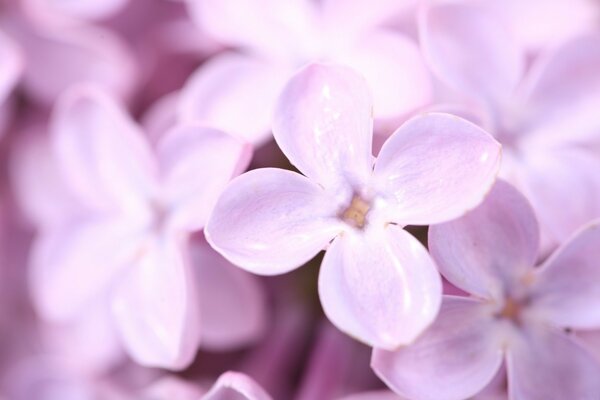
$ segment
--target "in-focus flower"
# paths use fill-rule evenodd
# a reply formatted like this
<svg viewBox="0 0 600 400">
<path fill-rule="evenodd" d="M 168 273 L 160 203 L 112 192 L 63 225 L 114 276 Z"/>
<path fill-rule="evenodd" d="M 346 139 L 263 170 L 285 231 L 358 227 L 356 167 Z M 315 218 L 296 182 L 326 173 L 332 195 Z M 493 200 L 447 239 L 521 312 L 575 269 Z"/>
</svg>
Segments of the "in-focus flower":
<svg viewBox="0 0 600 400">
<path fill-rule="evenodd" d="M 367 84 L 356 72 L 341 66 L 313 64 L 300 71 L 285 87 L 276 109 L 273 130 L 278 145 L 290 160 L 304 175 L 282 169 L 268 168 L 253 170 L 233 180 L 220 197 L 205 230 L 209 243 L 233 263 L 254 273 L 268 275 L 281 274 L 297 268 L 328 246 L 319 276 L 319 294 L 325 313 L 338 328 L 369 344 L 391 349 L 414 340 L 432 321 L 437 313 L 441 296 L 441 280 L 425 248 L 401 227 L 408 225 L 425 225 L 454 219 L 480 203 L 494 181 L 500 159 L 500 145 L 485 132 L 469 122 L 448 114 L 430 114 L 413 118 L 401 126 L 384 145 L 376 162 L 372 154 L 372 105 Z"/>
<path fill-rule="evenodd" d="M 481 206 L 458 220 L 430 227 L 429 236 L 430 250 L 442 273 L 452 283 L 473 296 L 469 297 L 444 296 L 439 317 L 413 345 L 393 352 L 377 349 L 373 353 L 372 366 L 380 377 L 395 391 L 410 398 L 448 400 L 464 399 L 474 395 L 490 382 L 505 361 L 507 370 L 509 398 L 516 400 L 547 399 L 592 399 L 600 396 L 600 365 L 565 329 L 591 329 L 600 327 L 600 297 L 598 253 L 600 246 L 600 226 L 596 222 L 581 230 L 539 267 L 534 267 L 538 254 L 538 227 L 533 211 L 524 197 L 510 185 L 499 181 Z"/>
<path fill-rule="evenodd" d="M 504 150 L 500 176 L 513 184 L 528 198 L 537 214 L 542 230 L 542 253 L 546 253 L 559 243 L 563 242 L 580 226 L 600 214 L 600 136 L 600 34 L 591 34 L 574 38 L 540 55 L 527 70 L 526 55 L 501 19 L 487 9 L 471 2 L 458 2 L 431 5 L 425 9 L 420 20 L 420 34 L 423 51 L 435 75 L 469 102 L 470 111 L 476 112 L 475 120 L 503 144 Z"/>
<path fill-rule="evenodd" d="M 181 368 L 193 360 L 200 336 L 197 286 L 187 249 L 190 233 L 201 230 L 217 197 L 227 182 L 246 167 L 251 151 L 249 146 L 219 131 L 195 126 L 181 126 L 173 129 L 152 151 L 141 130 L 109 95 L 94 86 L 79 86 L 66 93 L 56 107 L 51 130 L 51 140 L 61 172 L 70 188 L 77 194 L 84 212 L 77 213 L 67 220 L 42 230 L 33 250 L 31 277 L 32 293 L 38 310 L 44 317 L 55 320 L 67 320 L 85 311 L 88 305 L 99 298 L 106 297 L 110 303 L 116 327 L 130 355 L 142 365 Z"/>
<path fill-rule="evenodd" d="M 270 121 L 276 100 L 286 82 L 297 69 L 310 62 L 330 61 L 350 66 L 365 76 L 373 93 L 375 117 L 378 121 L 400 117 L 428 103 L 431 97 L 430 77 L 416 44 L 407 36 L 381 25 L 407 6 L 388 0 L 374 2 L 326 0 L 318 3 L 310 0 L 293 0 L 283 2 L 276 0 L 188 0 L 190 13 L 203 31 L 229 46 L 240 48 L 241 52 L 228 52 L 211 59 L 193 74 L 183 89 L 178 115 L 182 121 L 202 121 L 255 143 L 261 143 L 270 137 Z"/>
<path fill-rule="evenodd" d="M 220 376 L 208 393 L 206 393 L 200 400 L 227 400 L 231 399 L 242 400 L 272 400 L 271 396 L 257 383 L 252 378 L 242 373 L 229 371 Z"/>
</svg>

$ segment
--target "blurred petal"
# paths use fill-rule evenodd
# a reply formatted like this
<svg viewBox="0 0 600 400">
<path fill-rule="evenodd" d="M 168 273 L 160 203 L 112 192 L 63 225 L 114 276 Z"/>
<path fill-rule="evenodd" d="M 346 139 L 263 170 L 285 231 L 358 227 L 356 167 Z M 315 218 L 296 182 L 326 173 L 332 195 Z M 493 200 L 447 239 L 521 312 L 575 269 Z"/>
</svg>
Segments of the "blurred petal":
<svg viewBox="0 0 600 400">
<path fill-rule="evenodd" d="M 23 66 L 23 61 L 21 52 L 16 43 L 1 31 L 0 32 L 0 106 L 2 106 L 4 102 L 16 84 L 22 72 Z"/>
<path fill-rule="evenodd" d="M 219 198 L 205 229 L 207 239 L 211 245 L 233 263 L 254 273 L 268 275 L 281 274 L 296 268 L 309 260 L 325 247 L 331 239 L 344 229 L 343 224 L 337 217 L 338 208 L 320 187 L 299 174 L 285 170 L 265 168 L 248 172 L 233 180 Z"/>
<path fill-rule="evenodd" d="M 137 66 L 132 54 L 121 39 L 108 30 L 89 26 L 76 26 L 34 31 L 23 22 L 17 22 L 6 18 L 8 31 L 21 45 L 26 63 L 23 78 L 23 85 L 26 92 L 36 100 L 47 105 L 52 104 L 60 94 L 74 84 L 83 83 L 93 83 L 101 86 L 118 97 L 125 98 L 129 96 L 138 82 Z"/>
<path fill-rule="evenodd" d="M 165 375 L 154 382 L 143 390 L 141 400 L 196 400 L 200 399 L 204 391 L 194 383 L 183 379 L 174 375 Z"/>
<path fill-rule="evenodd" d="M 270 138 L 270 123 L 275 102 L 291 70 L 287 67 L 242 54 L 226 53 L 212 59 L 198 69 L 188 80 L 181 93 L 178 110 L 178 118 L 184 122 L 198 122 L 217 128 L 258 145 Z"/>
<path fill-rule="evenodd" d="M 584 329 L 600 328 L 600 272 L 600 264 L 598 260 L 598 249 L 600 249 L 600 220 L 581 230 L 558 250 L 552 256 L 538 272 L 538 277 L 532 296 L 532 304 L 537 313 L 557 326 Z"/>
<path fill-rule="evenodd" d="M 430 101 L 432 96 L 432 85 L 427 67 L 416 44 L 402 35 L 391 31 L 379 30 L 364 35 L 342 58 L 337 60 L 353 67 L 365 77 L 373 94 L 373 106 L 375 118 L 388 118 L 397 117 L 421 107 Z"/>
<path fill-rule="evenodd" d="M 42 23 L 54 24 L 59 23 L 78 22 L 78 20 L 93 20 L 106 18 L 116 13 L 126 5 L 129 0 L 80 0 L 76 1 L 68 0 L 26 0 L 23 2 L 27 12 L 36 20 Z"/>
<path fill-rule="evenodd" d="M 188 6 L 191 16 L 201 29 L 224 44 L 249 48 L 253 52 L 257 52 L 266 55 L 284 56 L 289 57 L 295 54 L 303 47 L 302 43 L 311 39 L 310 32 L 314 27 L 314 13 L 316 8 L 311 2 L 303 0 L 289 0 L 285 2 L 274 0 L 188 0 Z"/>
<path fill-rule="evenodd" d="M 600 15 L 600 8 L 595 0 L 555 0 L 551 1 L 541 0 L 507 0 L 500 2 L 493 0 L 486 0 L 485 5 L 495 15 L 502 17 L 520 43 L 531 50 L 538 50 L 561 42 L 569 37 L 575 36 L 583 32 L 590 31 L 597 27 L 597 22 Z"/>
<path fill-rule="evenodd" d="M 343 398 L 339 400 L 403 400 L 406 399 L 393 392 L 389 390 L 379 390 L 377 391 L 373 391 L 358 393 L 343 397 Z"/>
<path fill-rule="evenodd" d="M 160 162 L 163 181 L 163 188 L 166 193 L 166 206 L 172 213 L 170 221 L 173 227 L 190 231 L 201 229 L 205 224 L 209 214 L 219 196 L 229 181 L 235 176 L 244 171 L 250 160 L 252 151 L 251 147 L 243 142 L 217 130 L 190 125 L 175 127 L 159 142 L 157 151 Z"/>
<path fill-rule="evenodd" d="M 431 324 L 438 312 L 442 292 L 441 280 L 432 260 L 424 247 L 411 235 L 395 225 L 388 225 L 385 229 L 373 228 L 363 233 L 346 232 L 343 236 L 336 238 L 326 252 L 319 275 L 319 294 L 324 312 L 327 316 L 339 329 L 371 346 L 390 349 L 410 343 Z"/>
<path fill-rule="evenodd" d="M 195 357 L 199 339 L 199 315 L 195 290 L 195 281 L 185 259 L 181 248 L 172 238 L 148 238 L 145 246 L 138 254 L 137 265 L 130 269 L 117 286 L 114 295 L 112 305 L 118 328 L 126 348 L 133 359 L 142 366 L 167 368 L 177 370 L 187 367 Z"/>
<path fill-rule="evenodd" d="M 371 96 L 367 84 L 361 76 L 352 70 L 345 67 L 320 64 L 311 64 L 300 71 L 289 81 L 279 99 L 274 116 L 273 127 L 273 134 L 279 146 L 292 163 L 304 174 L 314 181 L 326 187 L 335 187 L 340 181 L 357 180 L 362 183 L 370 173 L 372 166 L 371 144 L 372 140 L 372 107 Z"/>
<path fill-rule="evenodd" d="M 379 26 L 386 25 L 391 22 L 397 21 L 399 16 L 404 13 L 408 13 L 416 4 L 417 0 L 405 0 L 401 1 L 391 0 L 373 0 L 366 2 L 362 0 L 323 0 L 321 5 L 324 18 L 329 26 L 335 27 L 337 32 L 357 33 L 367 31 Z"/>
<path fill-rule="evenodd" d="M 507 366 L 509 386 L 509 397 L 514 400 L 547 399 L 592 399 L 600 393 L 600 367 L 591 354 L 574 342 L 562 332 L 554 331 L 544 327 L 537 327 L 527 332 L 509 348 L 507 356 Z"/>
<path fill-rule="evenodd" d="M 424 54 L 428 60 L 433 71 L 442 81 L 456 90 L 463 91 L 477 99 L 485 101 L 495 106 L 509 98 L 519 81 L 524 68 L 521 50 L 500 20 L 482 7 L 466 2 L 436 4 L 424 8 L 419 22 L 420 40 Z"/>
<path fill-rule="evenodd" d="M 150 105 L 143 115 L 140 122 L 149 139 L 152 144 L 156 144 L 170 129 L 176 126 L 178 121 L 177 110 L 180 95 L 178 91 L 176 91 L 163 96 Z"/>
<path fill-rule="evenodd" d="M 203 349 L 216 350 L 225 350 L 240 347 L 256 340 L 264 333 L 267 321 L 266 299 L 264 291 L 256 277 L 234 266 L 217 253 L 204 241 L 198 241 L 192 244 L 192 259 L 197 276 L 201 322 L 201 345 Z"/>
<path fill-rule="evenodd" d="M 402 125 L 384 144 L 375 165 L 375 175 L 381 190 L 393 196 L 391 201 L 389 220 L 405 225 L 411 224 L 418 225 L 434 224 L 457 218 L 478 205 L 483 199 L 494 182 L 500 163 L 501 146 L 490 135 L 470 122 L 449 114 L 433 113 L 414 117 Z"/>
<path fill-rule="evenodd" d="M 377 349 L 373 351 L 372 366 L 378 376 L 394 391 L 410 398 L 429 400 L 458 400 L 468 398 L 483 389 L 493 378 L 503 362 L 503 351 L 500 343 L 494 334 L 496 328 L 484 305 L 476 300 L 468 298 L 445 296 L 442 305 L 438 319 L 434 323 L 419 339 L 410 346 L 399 349 L 393 352 Z"/>
<path fill-rule="evenodd" d="M 539 239 L 539 232 L 534 213 L 526 199 L 515 188 L 499 180 L 485 201 L 477 208 L 461 218 L 447 223 L 431 226 L 429 232 L 429 248 L 442 274 L 453 284 L 469 293 L 485 298 L 499 298 L 505 294 L 504 290 L 532 271 L 537 259 Z"/>
<path fill-rule="evenodd" d="M 555 142 L 560 145 L 571 143 L 586 145 L 593 143 L 600 148 L 600 116 L 597 111 L 600 107 L 600 77 L 597 72 L 600 68 L 600 33 L 582 36 L 571 40 L 540 56 L 528 75 L 529 79 L 523 86 L 523 95 L 526 105 L 519 111 L 523 114 L 521 123 L 527 131 L 527 136 L 535 136 L 540 142 Z"/>
<path fill-rule="evenodd" d="M 271 398 L 258 383 L 248 376 L 244 374 L 236 372 L 228 371 L 220 376 L 219 378 L 208 393 L 202 397 L 202 400 L 271 400 Z"/>
<path fill-rule="evenodd" d="M 30 273 L 30 283 L 33 299 L 38 312 L 48 319 L 62 320 L 72 317 L 83 310 L 93 299 L 107 290 L 117 275 L 135 255 L 136 248 L 139 243 L 138 231 L 121 218 L 87 220 L 70 224 L 47 232 L 43 232 L 32 249 L 32 263 Z"/>
<path fill-rule="evenodd" d="M 53 144 L 62 167 L 62 171 L 71 186 L 90 204 L 115 204 L 133 209 L 139 207 L 139 202 L 147 196 L 154 194 L 156 171 L 153 156 L 143 134 L 135 123 L 125 112 L 118 103 L 103 91 L 93 86 L 77 86 L 66 93 L 57 105 L 54 113 L 52 126 Z"/>
<path fill-rule="evenodd" d="M 538 146 L 526 153 L 518 178 L 517 184 L 530 201 L 546 234 L 551 238 L 554 245 L 565 241 L 580 227 L 591 220 L 600 217 L 600 177 L 597 173 L 600 168 L 600 160 L 597 155 L 589 149 L 583 149 L 563 146 L 543 150 Z"/>
</svg>

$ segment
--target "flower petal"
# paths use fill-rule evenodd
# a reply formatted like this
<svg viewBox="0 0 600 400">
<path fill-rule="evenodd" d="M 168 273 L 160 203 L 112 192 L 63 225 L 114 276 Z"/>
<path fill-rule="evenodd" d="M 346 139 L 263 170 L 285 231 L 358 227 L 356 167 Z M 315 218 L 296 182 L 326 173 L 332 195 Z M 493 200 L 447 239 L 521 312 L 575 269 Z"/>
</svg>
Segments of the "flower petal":
<svg viewBox="0 0 600 400">
<path fill-rule="evenodd" d="M 535 327 L 509 348 L 507 356 L 507 365 L 509 393 L 509 398 L 516 400 L 547 399 L 592 399 L 600 393 L 600 367 L 591 354 L 562 332 L 554 331 L 544 327 Z"/>
<path fill-rule="evenodd" d="M 276 0 L 188 0 L 188 7 L 191 17 L 203 31 L 224 44 L 248 48 L 252 52 L 256 52 L 271 56 L 287 57 L 298 56 L 301 51 L 312 38 L 311 31 L 313 31 L 316 6 L 304 0 L 289 0 L 284 3 Z"/>
<path fill-rule="evenodd" d="M 526 274 L 532 272 L 536 261 L 539 241 L 539 233 L 534 213 L 526 199 L 512 186 L 502 181 L 498 181 L 485 201 L 477 208 L 461 218 L 450 222 L 429 227 L 429 249 L 441 272 L 450 282 L 466 292 L 485 298 L 499 298 L 504 295 L 504 290 Z"/>
<path fill-rule="evenodd" d="M 234 179 L 223 192 L 214 209 L 205 229 L 206 238 L 212 246 L 234 264 L 255 273 L 268 275 L 281 274 L 296 268 L 309 260 L 325 247 L 329 241 L 344 229 L 342 222 L 337 219 L 338 208 L 320 187 L 299 174 L 285 170 L 265 168 L 248 172 Z"/>
<path fill-rule="evenodd" d="M 16 84 L 22 72 L 23 66 L 23 62 L 22 55 L 15 42 L 1 31 L 0 32 L 0 60 L 3 60 L 0 63 L 0 105 L 1 107 Z"/>
<path fill-rule="evenodd" d="M 209 392 L 202 397 L 202 400 L 271 400 L 271 398 L 262 387 L 251 378 L 245 374 L 229 371 L 220 376 Z"/>
<path fill-rule="evenodd" d="M 186 261 L 180 245 L 171 238 L 156 238 L 148 238 L 146 245 L 138 255 L 137 265 L 133 266 L 123 278 L 113 294 L 112 309 L 116 319 L 118 329 L 128 353 L 139 364 L 150 367 L 160 367 L 179 370 L 188 366 L 195 356 L 199 339 L 199 314 L 197 306 L 197 297 L 193 273 Z"/>
<path fill-rule="evenodd" d="M 190 231 L 201 229 L 205 224 L 212 209 L 217 199 L 231 178 L 244 171 L 249 163 L 252 152 L 251 146 L 218 130 L 191 125 L 182 125 L 171 130 L 160 142 L 157 149 L 158 157 L 161 167 L 163 183 L 163 189 L 166 193 L 166 206 L 172 214 L 170 218 L 173 227 Z"/>
<path fill-rule="evenodd" d="M 65 22 L 77 22 L 82 19 L 90 19 L 90 20 L 107 18 L 116 13 L 126 5 L 129 0 L 84 0 L 75 2 L 70 0 L 25 0 L 23 3 L 25 9 L 35 20 L 43 23 L 50 24 Z"/>
<path fill-rule="evenodd" d="M 33 99 L 46 105 L 52 104 L 66 90 L 72 85 L 84 83 L 95 83 L 120 98 L 128 98 L 139 81 L 138 67 L 130 50 L 123 41 L 110 30 L 86 25 L 77 25 L 56 29 L 32 30 L 31 25 L 15 18 L 9 18 L 4 20 L 8 32 L 20 43 L 26 62 L 22 80 L 23 88 Z"/>
<path fill-rule="evenodd" d="M 125 112 L 114 99 L 97 87 L 84 85 L 72 88 L 62 97 L 55 110 L 51 127 L 53 144 L 64 175 L 69 183 L 88 204 L 105 206 L 117 204 L 123 207 L 129 207 L 132 211 L 140 207 L 139 202 L 155 192 L 156 167 L 155 161 L 143 134 L 135 123 Z"/>
<path fill-rule="evenodd" d="M 509 98 L 519 81 L 524 68 L 521 50 L 506 28 L 495 16 L 484 8 L 467 2 L 433 4 L 424 8 L 419 21 L 420 40 L 424 54 L 437 77 L 450 86 L 490 105 L 495 106 Z"/>
<path fill-rule="evenodd" d="M 424 105 L 430 101 L 432 96 L 432 84 L 427 67 L 416 44 L 406 37 L 393 31 L 375 30 L 364 35 L 340 58 L 335 59 L 354 68 L 365 77 L 373 94 L 373 108 L 375 118 L 388 118 L 399 117 Z"/>
<path fill-rule="evenodd" d="M 598 250 L 600 246 L 600 221 L 596 221 L 580 231 L 551 256 L 541 269 L 537 271 L 538 276 L 532 296 L 533 307 L 538 315 L 558 326 L 585 329 L 600 328 L 600 275 L 600 265 L 598 261 Z"/>
<path fill-rule="evenodd" d="M 348 396 L 343 397 L 343 398 L 339 400 L 404 400 L 404 398 L 400 396 L 389 390 L 379 390 L 375 391 L 371 391 L 353 394 Z"/>
<path fill-rule="evenodd" d="M 389 224 L 385 229 L 373 228 L 363 233 L 346 232 L 343 236 L 335 239 L 325 254 L 319 275 L 319 294 L 324 312 L 327 316 L 339 329 L 371 346 L 390 349 L 410 343 L 431 324 L 438 312 L 442 291 L 441 280 L 432 260 L 424 247 L 411 235 L 397 226 Z"/>
<path fill-rule="evenodd" d="M 414 117 L 402 125 L 384 144 L 375 165 L 375 174 L 380 191 L 390 196 L 389 220 L 404 225 L 424 225 L 444 222 L 458 217 L 480 204 L 495 180 L 500 163 L 501 146 L 487 133 L 470 122 L 449 114 L 431 113 Z"/>
<path fill-rule="evenodd" d="M 100 219 L 77 221 L 41 234 L 35 243 L 32 252 L 32 263 L 30 273 L 30 285 L 35 306 L 40 314 L 46 318 L 57 320 L 66 320 L 80 313 L 95 298 L 107 290 L 119 271 L 123 269 L 134 256 L 139 240 L 136 230 L 120 217 L 106 219 Z"/>
<path fill-rule="evenodd" d="M 225 53 L 214 58 L 204 64 L 190 77 L 182 90 L 178 108 L 179 120 L 185 122 L 199 122 L 217 128 L 258 145 L 270 138 L 270 124 L 273 110 L 277 98 L 291 72 L 288 67 L 247 55 L 231 53 Z"/>
<path fill-rule="evenodd" d="M 201 320 L 201 345 L 203 349 L 216 350 L 224 350 L 236 348 L 256 340 L 265 332 L 267 317 L 266 300 L 264 291 L 256 277 L 234 266 L 217 253 L 203 240 L 198 240 L 192 243 L 191 253 L 197 279 Z"/>
<path fill-rule="evenodd" d="M 502 364 L 503 352 L 500 341 L 494 336 L 495 326 L 485 306 L 477 300 L 462 297 L 444 296 L 439 316 L 432 326 L 412 345 L 392 352 L 374 348 L 372 366 L 378 376 L 392 389 L 403 396 L 425 400 L 459 400 L 467 398 L 477 393 L 491 381 Z"/>
<path fill-rule="evenodd" d="M 363 78 L 352 70 L 345 67 L 320 64 L 312 64 L 299 71 L 286 85 L 276 107 L 273 124 L 273 134 L 279 146 L 292 163 L 304 174 L 314 181 L 326 187 L 335 187 L 341 181 L 364 181 L 371 172 L 372 164 L 372 104 L 369 89 Z"/>
</svg>

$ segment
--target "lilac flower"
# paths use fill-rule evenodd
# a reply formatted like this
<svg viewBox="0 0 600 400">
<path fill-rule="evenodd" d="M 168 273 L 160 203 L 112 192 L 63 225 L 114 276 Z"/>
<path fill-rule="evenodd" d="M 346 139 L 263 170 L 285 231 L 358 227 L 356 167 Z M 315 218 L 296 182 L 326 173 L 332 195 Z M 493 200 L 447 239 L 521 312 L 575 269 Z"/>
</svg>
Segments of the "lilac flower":
<svg viewBox="0 0 600 400">
<path fill-rule="evenodd" d="M 500 158 L 500 146 L 486 133 L 474 125 L 454 116 L 443 114 L 423 115 L 412 119 L 400 127 L 385 144 L 375 163 L 371 153 L 372 131 L 372 107 L 367 83 L 351 69 L 315 64 L 302 69 L 286 86 L 276 109 L 273 130 L 277 143 L 290 160 L 304 175 L 280 169 L 267 168 L 250 171 L 232 181 L 220 197 L 206 228 L 207 241 L 232 262 L 254 273 L 269 275 L 285 273 L 303 264 L 327 246 L 319 277 L 319 293 L 324 310 L 330 320 L 342 330 L 369 344 L 390 349 L 411 342 L 437 315 L 441 292 L 440 278 L 425 248 L 401 227 L 411 224 L 422 225 L 443 222 L 457 217 L 480 203 L 494 181 Z"/>
<path fill-rule="evenodd" d="M 105 19 L 119 11 L 127 4 L 129 0 L 80 0 L 76 1 L 66 0 L 22 0 L 24 10 L 31 18 L 41 24 L 51 26 L 55 26 L 80 23 L 87 20 L 96 20 Z"/>
<path fill-rule="evenodd" d="M 178 116 L 183 121 L 203 121 L 258 144 L 269 138 L 271 114 L 277 98 L 286 81 L 299 68 L 312 61 L 331 61 L 353 67 L 365 76 L 373 92 L 375 117 L 380 121 L 391 118 L 397 118 L 431 101 L 431 84 L 427 69 L 415 44 L 401 33 L 380 26 L 407 6 L 386 0 L 375 2 L 326 0 L 318 4 L 310 0 L 295 0 L 283 2 L 276 0 L 188 0 L 189 8 L 200 29 L 227 45 L 240 48 L 241 52 L 228 52 L 211 59 L 193 74 L 183 89 Z"/>
<path fill-rule="evenodd" d="M 544 253 L 567 238 L 577 228 L 591 219 L 600 216 L 600 176 L 596 173 L 600 168 L 600 73 L 600 34 L 590 34 L 572 39 L 538 57 L 527 71 L 524 53 L 500 18 L 474 3 L 436 4 L 425 9 L 420 22 L 421 41 L 425 55 L 435 75 L 466 99 L 478 122 L 504 145 L 503 161 L 500 176 L 512 183 L 528 198 L 535 210 L 542 228 L 542 248 Z"/>
<path fill-rule="evenodd" d="M 55 320 L 67 320 L 83 312 L 89 304 L 100 297 L 109 298 L 116 326 L 129 353 L 135 360 L 144 365 L 182 368 L 192 360 L 200 337 L 197 287 L 186 249 L 190 233 L 202 229 L 215 200 L 227 181 L 246 167 L 250 154 L 250 147 L 219 131 L 192 126 L 181 126 L 168 133 L 153 153 L 139 128 L 110 97 L 95 87 L 75 87 L 63 97 L 56 108 L 52 126 L 52 141 L 62 174 L 87 211 L 42 231 L 34 249 L 31 275 L 32 293 L 38 309 L 44 317 Z"/>
<path fill-rule="evenodd" d="M 562 329 L 591 329 L 600 327 L 600 298 L 598 252 L 600 244 L 600 230 L 597 222 L 582 229 L 539 267 L 534 267 L 538 254 L 538 226 L 532 210 L 522 195 L 506 183 L 499 182 L 481 206 L 458 220 L 431 227 L 429 233 L 430 250 L 442 273 L 450 282 L 473 296 L 469 297 L 444 296 L 439 317 L 427 331 L 411 346 L 393 352 L 377 349 L 373 352 L 372 366 L 380 377 L 397 392 L 410 398 L 429 399 L 463 399 L 474 395 L 490 382 L 505 361 L 508 377 L 510 399 L 592 399 L 600 395 L 600 366 L 589 353 L 580 346 L 575 338 Z"/>
<path fill-rule="evenodd" d="M 231 399 L 242 400 L 272 400 L 271 396 L 265 392 L 263 388 L 247 375 L 238 372 L 228 371 L 219 377 L 209 392 L 204 395 L 200 400 L 227 400 Z"/>
<path fill-rule="evenodd" d="M 17 44 L 0 29 L 0 135 L 4 130 L 10 117 L 10 105 L 8 102 L 10 94 L 17 83 L 23 70 L 23 58 Z"/>
</svg>

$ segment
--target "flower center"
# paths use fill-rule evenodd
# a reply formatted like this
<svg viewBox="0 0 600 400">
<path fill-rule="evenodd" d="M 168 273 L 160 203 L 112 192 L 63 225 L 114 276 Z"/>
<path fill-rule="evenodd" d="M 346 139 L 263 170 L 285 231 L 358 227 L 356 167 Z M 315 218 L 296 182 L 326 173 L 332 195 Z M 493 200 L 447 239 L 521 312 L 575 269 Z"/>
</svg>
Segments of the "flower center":
<svg viewBox="0 0 600 400">
<path fill-rule="evenodd" d="M 366 216 L 370 208 L 370 204 L 359 196 L 354 195 L 350 204 L 341 214 L 340 217 L 347 223 L 357 228 L 362 229 L 366 222 Z"/>
<path fill-rule="evenodd" d="M 516 301 L 508 297 L 503 308 L 497 313 L 497 317 L 510 320 L 514 322 L 519 322 L 522 306 Z"/>
</svg>

